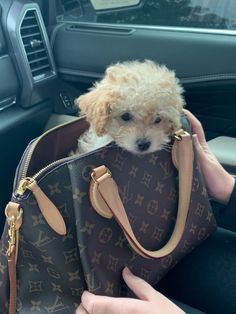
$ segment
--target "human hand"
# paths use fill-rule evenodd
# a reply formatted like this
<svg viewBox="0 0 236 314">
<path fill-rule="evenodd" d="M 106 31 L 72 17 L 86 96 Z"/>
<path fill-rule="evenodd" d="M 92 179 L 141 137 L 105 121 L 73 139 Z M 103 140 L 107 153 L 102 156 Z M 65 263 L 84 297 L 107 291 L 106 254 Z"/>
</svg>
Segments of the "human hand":
<svg viewBox="0 0 236 314">
<path fill-rule="evenodd" d="M 192 127 L 193 135 L 193 139 L 198 155 L 201 168 L 205 181 L 206 187 L 210 196 L 217 201 L 223 204 L 227 204 L 230 198 L 234 185 L 234 178 L 223 168 L 214 155 L 211 151 L 206 141 L 204 132 L 202 126 L 200 122 L 192 113 L 185 109 L 184 108 L 184 112 L 187 116 L 189 120 Z"/>
<path fill-rule="evenodd" d="M 124 268 L 122 275 L 123 275 L 124 280 L 128 286 L 136 295 L 140 299 L 124 298 L 117 298 L 102 296 L 97 296 L 87 291 L 83 293 L 81 301 L 81 305 L 76 309 L 76 314 L 131 314 L 133 313 L 138 314 L 170 314 L 184 314 L 184 312 L 167 298 L 158 292 L 154 289 L 146 282 L 142 279 L 132 274 L 128 268 Z"/>
</svg>

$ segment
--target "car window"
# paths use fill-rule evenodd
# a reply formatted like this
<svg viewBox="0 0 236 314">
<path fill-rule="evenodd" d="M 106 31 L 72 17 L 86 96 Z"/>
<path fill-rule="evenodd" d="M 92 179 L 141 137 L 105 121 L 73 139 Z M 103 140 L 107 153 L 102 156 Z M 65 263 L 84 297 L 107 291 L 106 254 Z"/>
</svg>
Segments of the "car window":
<svg viewBox="0 0 236 314">
<path fill-rule="evenodd" d="M 157 26 L 183 27 L 215 29 L 225 29 L 232 30 L 236 29 L 236 0 L 141 0 L 135 5 L 121 9 L 118 5 L 123 1 L 119 0 L 112 0 L 117 3 L 117 9 L 107 10 L 96 10 L 94 4 L 95 3 L 110 3 L 106 0 L 57 0 L 57 16 L 58 20 L 102 23 Z"/>
</svg>

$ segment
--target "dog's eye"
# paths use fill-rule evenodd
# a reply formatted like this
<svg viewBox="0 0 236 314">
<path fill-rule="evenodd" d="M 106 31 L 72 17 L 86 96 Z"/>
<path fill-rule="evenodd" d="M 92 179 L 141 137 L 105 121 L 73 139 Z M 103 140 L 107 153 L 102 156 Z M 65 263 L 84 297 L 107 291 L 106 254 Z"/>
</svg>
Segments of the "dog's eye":
<svg viewBox="0 0 236 314">
<path fill-rule="evenodd" d="M 156 124 L 157 124 L 161 122 L 161 118 L 159 117 L 158 116 L 154 122 Z"/>
<path fill-rule="evenodd" d="M 121 115 L 121 119 L 124 121 L 128 121 L 132 120 L 132 115 L 129 113 L 127 112 Z"/>
</svg>

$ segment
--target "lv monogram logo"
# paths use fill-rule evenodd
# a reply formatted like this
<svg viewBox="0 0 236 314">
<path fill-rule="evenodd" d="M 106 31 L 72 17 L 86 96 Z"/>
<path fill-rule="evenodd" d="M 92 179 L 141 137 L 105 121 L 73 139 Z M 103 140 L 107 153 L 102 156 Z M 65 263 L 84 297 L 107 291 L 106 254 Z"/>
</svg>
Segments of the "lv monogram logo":
<svg viewBox="0 0 236 314">
<path fill-rule="evenodd" d="M 119 189 L 119 193 L 120 192 L 123 203 L 125 203 L 125 204 L 132 200 L 133 198 L 133 194 L 130 193 L 130 182 L 128 181 L 126 185 L 123 186 L 123 189 Z"/>
<path fill-rule="evenodd" d="M 141 181 L 141 183 L 145 185 L 148 189 L 149 188 L 151 181 L 152 177 L 151 173 L 150 175 L 147 171 L 144 171 L 143 177 Z"/>
<path fill-rule="evenodd" d="M 55 237 L 51 238 L 47 237 L 44 232 L 40 230 L 39 233 L 37 241 L 33 242 L 29 242 L 32 244 L 43 252 L 43 251 L 46 251 L 46 249 L 44 250 L 42 248 L 50 243 L 56 239 Z"/>
<path fill-rule="evenodd" d="M 60 279 L 61 277 L 60 273 L 54 269 L 49 267 L 47 267 L 47 271 L 49 275 L 55 279 Z"/>
<path fill-rule="evenodd" d="M 109 295 L 113 295 L 114 283 L 108 281 L 107 284 L 107 288 L 105 289 L 105 293 Z"/>
<path fill-rule="evenodd" d="M 45 222 L 43 218 L 42 214 L 37 215 L 39 216 L 32 215 L 32 218 L 34 222 L 33 225 L 34 226 L 41 224 L 45 224 Z"/>
<path fill-rule="evenodd" d="M 155 166 L 158 159 L 158 156 L 154 154 L 152 154 L 150 159 L 149 162 L 150 163 L 154 165 Z"/>
<path fill-rule="evenodd" d="M 83 292 L 83 288 L 70 288 L 71 292 L 72 295 L 75 296 L 81 296 Z"/>
<path fill-rule="evenodd" d="M 56 296 L 56 298 L 52 306 L 50 307 L 45 308 L 48 310 L 48 313 L 54 313 L 64 310 L 68 309 L 68 306 L 64 305 L 62 302 L 60 297 L 58 296 Z"/>
<path fill-rule="evenodd" d="M 103 228 L 100 233 L 99 235 L 99 239 L 100 243 L 103 243 L 104 244 L 109 242 L 112 237 L 113 232 L 111 228 Z"/>
<path fill-rule="evenodd" d="M 29 288 L 29 293 L 36 292 L 38 292 L 42 291 L 42 281 L 30 281 L 28 282 Z"/>
<path fill-rule="evenodd" d="M 148 214 L 153 215 L 157 213 L 159 205 L 158 206 L 158 201 L 154 200 L 150 200 L 147 206 L 147 212 Z"/>
<path fill-rule="evenodd" d="M 94 167 L 95 169 L 95 166 L 93 165 L 88 165 L 84 167 L 82 171 L 82 177 L 84 181 L 89 182 L 90 182 L 91 176 L 91 172 Z"/>
<path fill-rule="evenodd" d="M 164 175 L 164 179 L 166 179 L 172 176 L 173 172 L 173 169 L 172 169 L 169 161 L 165 162 L 160 162 L 160 166 L 163 171 Z"/>
<path fill-rule="evenodd" d="M 116 156 L 116 158 L 113 163 L 113 166 L 120 170 L 120 171 L 122 170 L 124 165 L 125 159 L 122 155 L 118 153 Z"/>
<path fill-rule="evenodd" d="M 206 236 L 207 231 L 206 228 L 205 229 L 204 227 L 200 229 L 198 233 L 198 239 L 199 241 L 204 239 Z"/>
<path fill-rule="evenodd" d="M 136 205 L 142 206 L 142 203 L 144 199 L 144 196 L 143 196 L 139 194 L 137 194 L 135 202 Z"/>
<path fill-rule="evenodd" d="M 109 254 L 109 259 L 107 267 L 107 269 L 111 270 L 115 272 L 117 271 L 117 265 L 119 261 L 119 258 L 116 258 L 110 255 Z"/>
<path fill-rule="evenodd" d="M 31 311 L 40 311 L 41 301 L 37 301 L 31 300 L 32 308 L 31 306 Z"/>
<path fill-rule="evenodd" d="M 193 191 L 194 192 L 198 191 L 199 187 L 200 183 L 199 185 L 199 180 L 197 178 L 193 178 L 192 192 Z"/>
<path fill-rule="evenodd" d="M 94 269 L 89 273 L 85 274 L 86 281 L 89 289 L 89 291 L 93 292 L 94 291 L 95 291 L 101 287 L 101 283 L 97 281 L 96 282 Z"/>
<path fill-rule="evenodd" d="M 72 263 L 70 262 L 76 261 L 80 258 L 78 258 L 77 249 L 75 249 L 77 248 L 73 249 L 69 251 L 65 251 L 63 252 L 65 259 L 65 264 Z"/>
<path fill-rule="evenodd" d="M 156 191 L 160 193 L 161 195 L 163 190 L 163 189 L 165 185 L 160 182 L 157 182 L 157 184 L 155 190 Z"/>
<path fill-rule="evenodd" d="M 137 174 L 138 170 L 138 167 L 136 167 L 133 165 L 132 164 L 130 172 L 128 173 L 135 178 Z"/>
<path fill-rule="evenodd" d="M 1 263 L 0 261 L 0 271 L 3 275 L 5 271 L 5 269 L 8 267 L 2 264 Z"/>
</svg>

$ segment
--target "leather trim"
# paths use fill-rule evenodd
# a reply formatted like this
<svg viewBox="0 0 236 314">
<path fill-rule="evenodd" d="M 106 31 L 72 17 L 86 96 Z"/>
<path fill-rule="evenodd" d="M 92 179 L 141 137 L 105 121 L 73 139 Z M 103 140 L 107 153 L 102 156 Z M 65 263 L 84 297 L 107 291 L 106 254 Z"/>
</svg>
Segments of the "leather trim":
<svg viewBox="0 0 236 314">
<path fill-rule="evenodd" d="M 35 179 L 29 186 L 29 188 L 33 193 L 37 201 L 37 203 L 42 213 L 42 214 L 47 222 L 54 231 L 61 235 L 65 235 L 67 231 L 65 223 L 63 218 L 59 211 L 56 207 L 46 195 L 40 188 L 36 182 Z"/>
<path fill-rule="evenodd" d="M 8 266 L 10 285 L 10 291 L 9 308 L 9 314 L 15 314 L 16 312 L 16 262 L 15 249 L 14 251 L 11 256 L 11 257 L 8 258 Z"/>
</svg>

